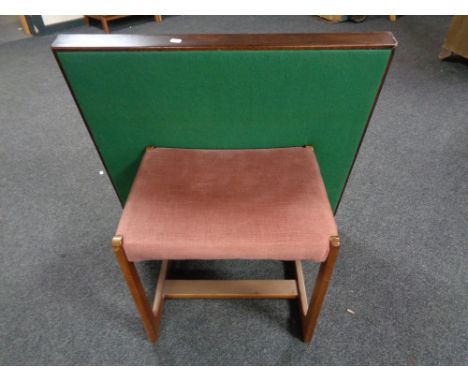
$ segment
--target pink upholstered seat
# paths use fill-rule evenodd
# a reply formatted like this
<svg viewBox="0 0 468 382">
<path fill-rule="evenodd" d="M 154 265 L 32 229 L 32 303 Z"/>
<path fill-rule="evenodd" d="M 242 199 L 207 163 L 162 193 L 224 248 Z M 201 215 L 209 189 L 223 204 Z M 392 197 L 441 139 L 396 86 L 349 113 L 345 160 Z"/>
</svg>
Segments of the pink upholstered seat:
<svg viewBox="0 0 468 382">
<path fill-rule="evenodd" d="M 310 148 L 293 148 L 250 150 L 197 150 L 158 148 L 147 150 L 141 163 L 123 212 L 116 234 L 123 236 L 123 246 L 129 261 L 171 259 L 260 259 L 325 261 L 328 254 L 330 236 L 337 235 L 337 229 L 314 153 Z"/>
</svg>

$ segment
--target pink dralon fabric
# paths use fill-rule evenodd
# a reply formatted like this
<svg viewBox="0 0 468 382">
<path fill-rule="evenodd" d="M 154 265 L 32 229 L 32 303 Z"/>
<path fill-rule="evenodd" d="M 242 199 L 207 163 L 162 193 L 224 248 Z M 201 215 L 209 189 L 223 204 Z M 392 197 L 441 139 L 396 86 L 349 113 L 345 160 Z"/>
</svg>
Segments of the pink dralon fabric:
<svg viewBox="0 0 468 382">
<path fill-rule="evenodd" d="M 329 237 L 337 234 L 337 229 L 314 153 L 310 148 L 291 148 L 248 150 L 199 150 L 156 148 L 147 151 L 141 163 L 123 212 L 116 234 L 123 236 L 123 246 L 129 261 L 165 259 L 261 259 L 326 261 L 329 248 Z"/>
</svg>

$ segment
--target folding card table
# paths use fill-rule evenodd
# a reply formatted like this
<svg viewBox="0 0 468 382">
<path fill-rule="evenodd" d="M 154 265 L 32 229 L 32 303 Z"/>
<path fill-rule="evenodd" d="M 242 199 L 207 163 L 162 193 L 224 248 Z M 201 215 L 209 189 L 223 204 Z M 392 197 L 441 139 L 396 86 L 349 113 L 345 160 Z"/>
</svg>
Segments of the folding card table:
<svg viewBox="0 0 468 382">
<path fill-rule="evenodd" d="M 171 299 L 230 298 L 280 298 L 297 300 L 301 315 L 304 341 L 311 342 L 340 246 L 338 231 L 334 217 L 391 61 L 397 43 L 390 32 L 359 34 L 288 34 L 143 36 L 129 35 L 60 35 L 54 43 L 52 49 L 124 210 L 111 244 L 150 339 L 153 343 L 158 337 L 164 300 Z M 284 280 L 175 280 L 168 277 L 170 261 L 240 259 L 289 261 L 295 264 L 296 278 Z M 153 304 L 149 303 L 134 263 L 155 260 L 162 261 Z M 302 268 L 302 260 L 321 263 L 311 298 L 308 303 Z"/>
</svg>

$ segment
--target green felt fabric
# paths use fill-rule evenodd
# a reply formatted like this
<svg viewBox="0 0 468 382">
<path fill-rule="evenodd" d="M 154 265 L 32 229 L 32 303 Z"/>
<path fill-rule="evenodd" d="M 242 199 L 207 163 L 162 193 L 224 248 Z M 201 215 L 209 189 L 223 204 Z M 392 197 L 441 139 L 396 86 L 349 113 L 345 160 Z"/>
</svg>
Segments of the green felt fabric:
<svg viewBox="0 0 468 382">
<path fill-rule="evenodd" d="M 121 201 L 124 204 L 143 153 L 146 146 L 216 149 L 267 148 L 299 146 L 309 144 L 314 146 L 332 207 L 335 209 L 341 195 L 391 52 L 387 50 L 322 50 L 242 51 L 186 51 L 164 52 L 151 51 L 75 52 L 57 52 L 58 57 Z"/>
</svg>

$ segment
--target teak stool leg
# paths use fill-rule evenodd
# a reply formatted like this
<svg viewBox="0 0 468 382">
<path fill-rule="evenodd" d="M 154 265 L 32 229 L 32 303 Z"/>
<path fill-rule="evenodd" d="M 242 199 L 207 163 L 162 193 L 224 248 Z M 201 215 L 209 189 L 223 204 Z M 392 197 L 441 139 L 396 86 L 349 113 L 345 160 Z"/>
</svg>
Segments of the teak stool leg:
<svg viewBox="0 0 468 382">
<path fill-rule="evenodd" d="M 112 247 L 115 255 L 116 255 L 118 262 L 134 300 L 136 306 L 138 310 L 148 337 L 151 342 L 155 342 L 158 336 L 157 324 L 153 314 L 134 264 L 128 261 L 123 248 L 123 240 L 121 236 L 115 236 L 112 241 Z"/>
<path fill-rule="evenodd" d="M 162 314 L 164 305 L 164 289 L 165 281 L 167 276 L 169 264 L 169 260 L 162 260 L 158 280 L 156 288 L 152 310 L 153 315 L 155 324 L 156 332 L 157 336 L 159 336 L 160 327 L 161 319 Z"/>
<path fill-rule="evenodd" d="M 303 336 L 304 342 L 309 343 L 311 342 L 321 309 L 328 288 L 328 284 L 330 279 L 339 253 L 340 241 L 338 236 L 334 236 L 330 238 L 330 249 L 328 257 L 326 261 L 322 263 L 316 280 L 313 292 L 306 314 L 303 314 Z M 304 304 L 302 301 L 300 305 L 304 308 Z"/>
</svg>

